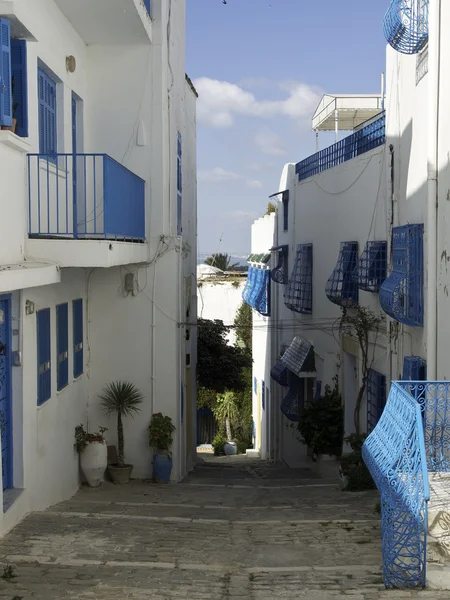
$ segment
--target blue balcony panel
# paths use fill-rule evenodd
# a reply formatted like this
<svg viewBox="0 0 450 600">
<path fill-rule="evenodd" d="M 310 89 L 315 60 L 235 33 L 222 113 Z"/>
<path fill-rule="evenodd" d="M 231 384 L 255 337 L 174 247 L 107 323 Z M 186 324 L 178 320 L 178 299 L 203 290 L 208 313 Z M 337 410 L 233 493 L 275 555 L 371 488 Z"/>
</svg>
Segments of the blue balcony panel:
<svg viewBox="0 0 450 600">
<path fill-rule="evenodd" d="M 385 112 L 378 119 L 374 120 L 351 135 L 303 160 L 296 164 L 296 173 L 300 181 L 304 180 L 352 159 L 384 144 L 385 142 Z"/>
<path fill-rule="evenodd" d="M 59 154 L 55 155 L 29 154 L 28 159 L 29 218 L 29 238 L 64 239 L 102 239 L 140 243 L 145 242 L 145 181 L 106 154 Z"/>
</svg>

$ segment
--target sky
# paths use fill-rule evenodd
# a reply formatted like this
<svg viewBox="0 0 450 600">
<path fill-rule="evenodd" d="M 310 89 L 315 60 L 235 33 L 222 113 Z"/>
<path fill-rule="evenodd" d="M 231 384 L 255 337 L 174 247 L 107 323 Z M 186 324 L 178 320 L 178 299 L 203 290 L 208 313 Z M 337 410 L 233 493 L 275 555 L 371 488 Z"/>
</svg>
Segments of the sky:
<svg viewBox="0 0 450 600">
<path fill-rule="evenodd" d="M 226 252 L 240 257 L 250 252 L 250 226 L 255 219 L 265 214 L 269 195 L 278 191 L 282 168 L 288 162 L 297 162 L 315 152 L 315 135 L 311 130 L 311 118 L 323 93 L 380 93 L 381 75 L 385 68 L 385 44 L 382 27 L 383 17 L 389 0 L 367 2 L 356 0 L 228 0 L 187 0 L 187 72 L 200 94 L 197 105 L 198 211 L 198 253 Z M 329 144 L 329 134 L 321 134 L 321 148 Z"/>
</svg>

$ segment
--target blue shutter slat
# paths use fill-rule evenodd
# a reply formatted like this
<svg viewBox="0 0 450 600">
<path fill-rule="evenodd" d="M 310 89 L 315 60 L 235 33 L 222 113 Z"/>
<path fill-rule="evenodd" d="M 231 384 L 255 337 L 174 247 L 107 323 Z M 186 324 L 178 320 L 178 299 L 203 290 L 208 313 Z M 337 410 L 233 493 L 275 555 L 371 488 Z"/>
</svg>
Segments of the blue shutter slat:
<svg viewBox="0 0 450 600">
<path fill-rule="evenodd" d="M 1 125 L 8 126 L 12 126 L 12 108 L 11 85 L 11 57 L 10 34 L 10 22 L 5 19 L 0 19 L 1 64 L 0 68 L 0 121 Z"/>
<path fill-rule="evenodd" d="M 51 355 L 50 332 L 50 308 L 37 311 L 37 327 L 38 373 L 38 396 L 37 400 L 39 406 L 51 397 Z"/>
<path fill-rule="evenodd" d="M 57 326 L 57 389 L 60 390 L 68 385 L 68 304 L 67 303 L 56 306 Z"/>
<path fill-rule="evenodd" d="M 40 69 L 38 69 L 38 92 L 39 114 L 39 143 L 40 153 L 52 156 L 56 155 L 57 149 L 56 109 L 56 82 L 54 81 Z"/>
<path fill-rule="evenodd" d="M 78 299 L 73 301 L 73 339 L 74 349 L 73 347 L 74 355 L 74 377 L 80 376 L 83 372 L 84 368 L 83 349 L 83 299 Z"/>
<path fill-rule="evenodd" d="M 27 69 L 27 48 L 26 41 L 13 39 L 11 42 L 11 70 L 14 80 L 13 107 L 14 117 L 17 121 L 16 130 L 16 134 L 22 137 L 28 137 L 28 102 Z M 16 105 L 16 109 L 14 113 L 14 105 Z"/>
</svg>

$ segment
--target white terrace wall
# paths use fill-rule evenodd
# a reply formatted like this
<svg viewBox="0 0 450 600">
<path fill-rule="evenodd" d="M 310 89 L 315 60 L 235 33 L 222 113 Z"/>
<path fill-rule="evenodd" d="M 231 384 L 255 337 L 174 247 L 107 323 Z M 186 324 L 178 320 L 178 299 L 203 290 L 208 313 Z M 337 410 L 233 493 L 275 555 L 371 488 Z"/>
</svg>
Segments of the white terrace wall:
<svg viewBox="0 0 450 600">
<path fill-rule="evenodd" d="M 212 320 L 217 319 L 222 320 L 225 325 L 233 325 L 238 310 L 242 303 L 242 292 L 245 285 L 245 279 L 233 281 L 223 281 L 211 279 L 199 281 L 197 286 L 198 304 L 198 314 L 199 318 Z M 227 335 L 228 342 L 231 346 L 236 344 L 236 336 L 235 332 L 232 328 Z"/>
</svg>

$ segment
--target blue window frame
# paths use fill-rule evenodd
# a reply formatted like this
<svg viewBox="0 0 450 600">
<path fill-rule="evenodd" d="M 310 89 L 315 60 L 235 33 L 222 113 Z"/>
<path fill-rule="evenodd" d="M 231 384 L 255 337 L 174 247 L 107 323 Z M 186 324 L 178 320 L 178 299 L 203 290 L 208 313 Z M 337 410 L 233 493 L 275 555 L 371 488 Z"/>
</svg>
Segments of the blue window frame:
<svg viewBox="0 0 450 600">
<path fill-rule="evenodd" d="M 180 133 L 178 131 L 177 138 L 177 235 L 182 235 L 182 138 Z"/>
<path fill-rule="evenodd" d="M 59 391 L 68 385 L 68 335 L 68 304 L 64 303 L 56 306 L 57 341 L 57 390 Z"/>
<path fill-rule="evenodd" d="M 144 4 L 146 8 L 149 15 L 151 14 L 151 0 L 144 0 Z"/>
<path fill-rule="evenodd" d="M 75 378 L 80 376 L 84 372 L 83 333 L 83 299 L 77 299 L 73 301 L 73 373 Z"/>
<path fill-rule="evenodd" d="M 257 394 L 258 384 L 257 379 L 258 378 L 254 377 L 254 393 Z"/>
<path fill-rule="evenodd" d="M 0 124 L 9 127 L 12 125 L 12 104 L 11 81 L 11 56 L 10 33 L 10 22 L 6 19 L 0 19 L 0 49 L 1 53 L 0 62 Z"/>
<path fill-rule="evenodd" d="M 358 242 L 346 242 L 341 243 L 338 260 L 335 268 L 329 278 L 326 285 L 326 294 L 329 300 L 335 304 L 342 306 L 350 307 L 358 304 L 359 297 L 358 290 L 358 285 L 353 276 L 353 273 L 357 265 L 358 257 Z"/>
<path fill-rule="evenodd" d="M 11 39 L 11 60 L 12 82 L 13 91 L 12 95 L 13 109 L 13 117 L 16 118 L 16 134 L 21 137 L 28 137 L 28 96 L 27 73 L 27 44 L 25 40 Z"/>
<path fill-rule="evenodd" d="M 391 317 L 401 323 L 414 327 L 423 327 L 423 309 L 424 305 L 423 290 L 423 224 L 409 224 L 393 228 L 392 247 L 393 271 L 383 283 L 381 287 L 379 296 L 382 309 Z"/>
<path fill-rule="evenodd" d="M 425 381 L 427 378 L 427 372 L 426 361 L 422 358 L 418 356 L 404 356 L 403 369 L 402 381 Z"/>
<path fill-rule="evenodd" d="M 285 289 L 285 294 L 284 298 L 285 304 L 289 309 L 295 312 L 306 314 L 312 314 L 312 291 L 313 287 L 312 283 L 313 267 L 313 249 L 312 244 L 299 244 L 297 247 L 296 259 L 289 283 Z"/>
<path fill-rule="evenodd" d="M 371 433 L 377 424 L 383 412 L 386 402 L 386 377 L 372 369 L 368 369 L 366 386 L 367 406 L 367 434 Z"/>
<path fill-rule="evenodd" d="M 282 195 L 283 213 L 283 229 L 284 231 L 288 231 L 289 218 L 289 190 L 285 190 Z"/>
<path fill-rule="evenodd" d="M 38 384 L 37 404 L 41 405 L 51 397 L 51 349 L 50 334 L 51 330 L 50 317 L 50 308 L 40 310 L 36 313 L 37 325 L 37 350 Z"/>
<path fill-rule="evenodd" d="M 360 289 L 369 292 L 378 292 L 387 275 L 387 241 L 368 241 L 363 252 L 360 257 L 357 269 L 355 271 L 354 276 L 358 283 Z"/>
<path fill-rule="evenodd" d="M 56 105 L 56 82 L 47 75 L 42 69 L 38 69 L 38 95 L 39 117 L 39 150 L 40 154 L 51 156 L 56 160 L 57 146 Z"/>
</svg>

